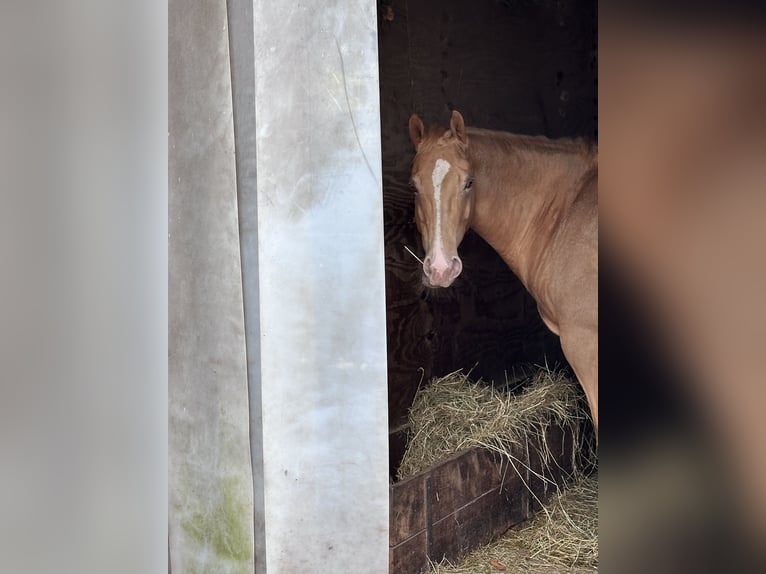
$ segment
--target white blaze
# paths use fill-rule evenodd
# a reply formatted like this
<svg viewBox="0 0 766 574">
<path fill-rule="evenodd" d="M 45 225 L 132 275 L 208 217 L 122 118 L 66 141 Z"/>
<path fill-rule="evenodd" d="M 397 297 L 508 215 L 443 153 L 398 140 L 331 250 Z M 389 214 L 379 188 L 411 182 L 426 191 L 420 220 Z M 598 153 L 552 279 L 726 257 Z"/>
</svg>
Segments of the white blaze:
<svg viewBox="0 0 766 574">
<path fill-rule="evenodd" d="M 439 268 L 445 268 L 449 264 L 444 253 L 442 238 L 441 221 L 441 186 L 444 179 L 451 168 L 451 164 L 447 161 L 440 158 L 435 161 L 434 169 L 432 173 L 432 181 L 434 189 L 434 197 L 436 216 L 436 232 L 433 249 L 434 251 L 432 259 L 432 264 Z"/>
</svg>

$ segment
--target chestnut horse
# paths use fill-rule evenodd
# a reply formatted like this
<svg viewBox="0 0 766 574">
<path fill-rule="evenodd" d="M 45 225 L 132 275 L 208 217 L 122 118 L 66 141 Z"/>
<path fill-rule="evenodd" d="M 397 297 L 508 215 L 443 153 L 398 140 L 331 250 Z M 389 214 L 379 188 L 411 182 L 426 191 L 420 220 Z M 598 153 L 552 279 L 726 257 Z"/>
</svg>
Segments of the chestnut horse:
<svg viewBox="0 0 766 574">
<path fill-rule="evenodd" d="M 580 140 L 555 140 L 466 127 L 460 113 L 453 110 L 449 129 L 433 129 L 427 134 L 420 118 L 414 114 L 409 119 L 409 133 L 416 150 L 411 181 L 415 189 L 415 218 L 426 254 L 423 263 L 423 283 L 430 287 L 448 287 L 462 271 L 462 263 L 456 250 L 468 228 L 474 229 L 503 259 L 535 299 L 541 316 L 548 328 L 560 337 L 562 349 L 586 394 L 596 431 L 598 427 L 598 242 L 597 152 L 595 147 Z"/>
</svg>

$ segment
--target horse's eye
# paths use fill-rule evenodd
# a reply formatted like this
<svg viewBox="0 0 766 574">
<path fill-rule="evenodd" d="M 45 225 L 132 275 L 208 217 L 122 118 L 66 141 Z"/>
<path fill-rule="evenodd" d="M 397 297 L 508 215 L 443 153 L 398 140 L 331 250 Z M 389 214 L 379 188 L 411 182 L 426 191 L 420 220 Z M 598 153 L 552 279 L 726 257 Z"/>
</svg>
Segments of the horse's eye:
<svg viewBox="0 0 766 574">
<path fill-rule="evenodd" d="M 473 177 L 469 175 L 466 179 L 464 186 L 464 191 L 467 192 L 471 190 L 473 183 Z"/>
<path fill-rule="evenodd" d="M 409 187 L 416 195 L 419 193 L 417 187 L 412 179 L 409 182 Z"/>
</svg>

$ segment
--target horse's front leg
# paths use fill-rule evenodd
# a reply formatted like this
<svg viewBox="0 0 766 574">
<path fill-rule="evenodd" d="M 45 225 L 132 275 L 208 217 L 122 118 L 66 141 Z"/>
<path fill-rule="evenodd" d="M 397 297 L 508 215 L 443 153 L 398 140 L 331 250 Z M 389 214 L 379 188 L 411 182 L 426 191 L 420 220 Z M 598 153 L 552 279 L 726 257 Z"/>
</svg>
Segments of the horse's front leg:
<svg viewBox="0 0 766 574">
<path fill-rule="evenodd" d="M 579 327 L 563 328 L 561 334 L 561 343 L 563 352 L 574 371 L 586 395 L 597 437 L 598 437 L 598 334 L 597 330 Z"/>
</svg>

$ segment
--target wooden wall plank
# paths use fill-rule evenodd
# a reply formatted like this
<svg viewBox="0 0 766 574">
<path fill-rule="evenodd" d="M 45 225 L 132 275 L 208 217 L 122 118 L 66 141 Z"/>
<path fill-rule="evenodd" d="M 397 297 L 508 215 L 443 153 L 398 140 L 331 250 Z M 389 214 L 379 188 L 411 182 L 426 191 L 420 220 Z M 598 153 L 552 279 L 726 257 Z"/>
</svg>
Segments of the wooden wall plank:
<svg viewBox="0 0 766 574">
<path fill-rule="evenodd" d="M 391 548 L 389 552 L 389 574 L 415 574 L 421 572 L 429 566 L 427 536 L 424 530 L 419 535 Z"/>
<path fill-rule="evenodd" d="M 431 512 L 430 519 L 433 524 L 437 522 L 464 506 L 490 492 L 499 489 L 502 479 L 501 469 L 497 459 L 489 451 L 476 449 L 468 451 L 454 458 L 454 461 L 437 466 L 430 475 L 431 489 Z"/>
<path fill-rule="evenodd" d="M 497 488 L 459 509 L 452 514 L 433 524 L 432 542 L 429 549 L 431 560 L 438 562 L 445 557 L 453 559 L 480 545 L 486 544 L 507 530 L 509 525 L 521 522 L 525 517 L 521 513 L 514 515 L 515 508 L 508 503 L 508 493 Z"/>
<path fill-rule="evenodd" d="M 426 475 L 418 475 L 410 480 L 400 483 L 390 490 L 390 545 L 395 546 L 426 530 L 427 526 L 426 503 Z"/>
<path fill-rule="evenodd" d="M 546 434 L 553 458 L 544 466 L 539 453 L 539 438 L 531 437 L 528 443 L 521 444 L 513 455 L 517 462 L 518 473 L 508 466 L 508 462 L 488 450 L 476 448 L 459 453 L 415 476 L 393 485 L 390 490 L 391 524 L 390 554 L 391 558 L 390 570 L 391 574 L 416 574 L 431 561 L 438 562 L 444 557 L 453 560 L 467 551 L 492 540 L 514 525 L 521 523 L 541 506 L 530 494 L 527 485 L 531 487 L 540 501 L 545 502 L 556 490 L 550 478 L 563 486 L 570 477 L 563 469 L 571 470 L 570 463 L 575 445 L 570 432 L 552 426 Z M 548 479 L 535 477 L 529 468 Z"/>
</svg>

